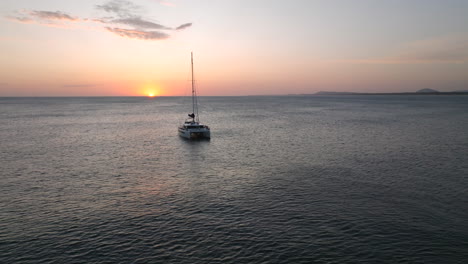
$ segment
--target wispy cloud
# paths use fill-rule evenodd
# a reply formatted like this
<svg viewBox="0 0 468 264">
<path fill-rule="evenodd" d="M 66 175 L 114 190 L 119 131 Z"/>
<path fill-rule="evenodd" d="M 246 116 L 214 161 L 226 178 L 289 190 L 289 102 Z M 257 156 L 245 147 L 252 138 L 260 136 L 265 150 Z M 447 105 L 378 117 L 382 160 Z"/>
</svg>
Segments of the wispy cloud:
<svg viewBox="0 0 468 264">
<path fill-rule="evenodd" d="M 6 16 L 8 20 L 20 23 L 36 23 L 44 26 L 61 27 L 69 27 L 69 23 L 82 22 L 88 22 L 103 24 L 106 31 L 110 32 L 122 37 L 146 40 L 160 40 L 169 38 L 171 36 L 164 31 L 178 31 L 192 26 L 192 23 L 185 23 L 175 28 L 164 25 L 155 20 L 143 16 L 144 8 L 126 0 L 111 0 L 99 5 L 94 6 L 99 11 L 107 13 L 107 16 L 91 18 L 80 18 L 61 11 L 25 10 L 17 11 L 15 15 Z"/>
<path fill-rule="evenodd" d="M 99 22 L 111 25 L 104 28 L 108 31 L 120 36 L 125 37 L 148 40 L 157 40 L 166 39 L 171 36 L 167 33 L 161 31 L 163 30 L 180 30 L 191 26 L 191 23 L 187 23 L 180 26 L 175 29 L 150 20 L 142 17 L 141 12 L 142 8 L 126 0 L 111 0 L 102 5 L 97 5 L 96 9 L 105 11 L 113 16 L 109 18 L 101 18 Z M 132 28 L 123 28 L 120 26 L 129 26 Z"/>
<path fill-rule="evenodd" d="M 94 87 L 97 85 L 95 84 L 66 84 L 68 85 L 64 85 L 61 87 L 68 88 L 85 88 Z"/>
<path fill-rule="evenodd" d="M 453 34 L 450 35 L 415 41 L 401 45 L 394 54 L 377 58 L 354 60 L 344 60 L 339 62 L 345 63 L 362 64 L 455 64 L 468 63 L 468 34 Z"/>
<path fill-rule="evenodd" d="M 100 5 L 95 5 L 96 9 L 105 11 L 110 13 L 114 13 L 118 15 L 120 17 L 130 17 L 134 16 L 135 13 L 139 13 L 141 11 L 141 7 L 138 6 L 129 1 L 123 0 L 112 0 Z"/>
<path fill-rule="evenodd" d="M 146 40 L 157 40 L 166 39 L 170 37 L 168 34 L 162 32 L 156 31 L 145 31 L 130 29 L 115 28 L 105 27 L 108 31 L 123 37 L 134 38 Z"/>
<path fill-rule="evenodd" d="M 437 63 L 459 63 L 468 62 L 468 34 L 454 34 L 445 36 L 422 40 L 408 43 L 402 47 L 399 54 L 395 55 L 395 59 L 402 61 L 412 61 L 430 63 L 432 62 Z"/>
<path fill-rule="evenodd" d="M 93 22 L 101 23 L 105 24 L 110 22 L 110 21 L 114 19 L 114 17 L 104 17 L 100 18 L 94 18 L 89 20 Z"/>
<path fill-rule="evenodd" d="M 183 24 L 177 27 L 176 30 L 182 30 L 192 26 L 192 23 L 186 23 L 184 24 Z"/>
<path fill-rule="evenodd" d="M 109 23 L 122 24 L 124 24 L 138 28 L 159 29 L 162 30 L 170 30 L 171 28 L 162 25 L 149 21 L 143 19 L 139 17 L 135 17 L 131 18 L 126 18 L 116 19 L 109 21 Z"/>
<path fill-rule="evenodd" d="M 80 19 L 59 11 L 30 11 L 29 14 L 33 17 L 49 20 L 58 20 L 73 21 L 77 21 Z"/>
<path fill-rule="evenodd" d="M 77 22 L 81 20 L 77 17 L 75 17 L 63 12 L 59 11 L 53 11 L 31 10 L 18 10 L 15 15 L 5 16 L 8 20 L 21 23 L 32 24 L 34 23 L 46 26 L 57 27 L 67 27 L 66 23 L 73 22 Z"/>
<path fill-rule="evenodd" d="M 6 16 L 6 20 L 7 18 L 8 20 L 16 22 L 29 24 L 34 23 L 34 20 L 28 17 L 18 16 Z"/>
</svg>

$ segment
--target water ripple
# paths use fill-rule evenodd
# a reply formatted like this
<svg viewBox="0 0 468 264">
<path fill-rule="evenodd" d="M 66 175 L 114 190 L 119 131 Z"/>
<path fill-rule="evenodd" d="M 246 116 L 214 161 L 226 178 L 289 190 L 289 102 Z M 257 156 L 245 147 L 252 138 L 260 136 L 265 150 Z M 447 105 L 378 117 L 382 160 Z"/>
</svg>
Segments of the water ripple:
<svg viewBox="0 0 468 264">
<path fill-rule="evenodd" d="M 175 136 L 180 114 L 186 112 L 178 98 L 160 98 L 153 100 L 143 98 L 9 99 L 1 105 L 0 128 L 2 169 L 0 173 L 0 263 L 463 263 L 468 257 L 467 195 L 468 143 L 466 116 L 468 101 L 455 97 L 409 99 L 405 97 L 339 97 L 217 97 L 203 99 L 212 111 L 201 111 L 213 130 L 213 140 L 206 142 L 189 142 Z"/>
</svg>

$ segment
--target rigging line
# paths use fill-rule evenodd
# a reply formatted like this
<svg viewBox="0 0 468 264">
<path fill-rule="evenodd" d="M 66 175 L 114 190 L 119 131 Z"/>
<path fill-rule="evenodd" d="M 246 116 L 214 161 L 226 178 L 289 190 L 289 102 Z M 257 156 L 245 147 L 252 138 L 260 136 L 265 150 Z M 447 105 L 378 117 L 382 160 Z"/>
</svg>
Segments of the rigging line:
<svg viewBox="0 0 468 264">
<path fill-rule="evenodd" d="M 195 76 L 194 72 L 193 53 L 192 51 L 191 53 L 191 64 L 192 82 L 192 98 L 193 108 L 193 112 L 195 115 L 195 120 L 193 121 L 199 122 L 199 112 L 198 103 L 199 99 L 198 98 L 196 81 L 194 77 Z"/>
<path fill-rule="evenodd" d="M 195 81 L 195 93 L 196 97 L 195 98 L 196 102 L 197 122 L 199 122 L 199 117 L 198 119 L 199 113 L 200 103 L 200 99 L 199 94 L 197 89 L 198 85 L 198 81 Z"/>
<path fill-rule="evenodd" d="M 182 102 L 182 105 L 187 106 L 187 105 L 189 98 L 189 93 L 191 93 L 191 88 L 190 84 L 191 80 L 190 81 L 191 77 L 190 65 L 188 65 L 185 72 L 186 75 L 184 83 L 184 87 L 182 97 L 180 97 L 180 101 Z M 186 119 L 183 115 L 181 120 L 183 123 Z M 184 111 L 188 110 L 184 107 L 185 110 Z M 180 118 L 179 119 L 180 121 Z"/>
<path fill-rule="evenodd" d="M 194 79 L 194 75 L 193 58 L 193 52 L 191 52 L 191 76 L 192 84 L 191 82 L 192 90 L 192 113 L 195 114 L 195 92 Z M 193 118 L 194 120 L 192 121 L 195 121 L 195 118 Z"/>
</svg>

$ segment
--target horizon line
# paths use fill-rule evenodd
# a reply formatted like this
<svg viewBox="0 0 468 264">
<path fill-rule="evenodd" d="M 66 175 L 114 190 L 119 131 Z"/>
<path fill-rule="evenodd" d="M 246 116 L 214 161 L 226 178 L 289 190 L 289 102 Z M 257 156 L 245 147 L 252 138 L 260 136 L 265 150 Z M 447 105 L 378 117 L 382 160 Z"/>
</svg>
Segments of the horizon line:
<svg viewBox="0 0 468 264">
<path fill-rule="evenodd" d="M 468 91 L 453 91 L 445 92 L 441 91 L 431 92 L 368 92 L 340 92 L 322 91 L 322 95 L 320 92 L 315 93 L 281 94 L 263 94 L 241 95 L 200 95 L 197 97 L 247 97 L 254 96 L 258 97 L 263 96 L 263 97 L 274 96 L 316 96 L 320 97 L 329 96 L 336 96 L 359 95 L 468 95 Z M 171 95 L 151 96 L 144 95 L 138 96 L 131 96 L 133 95 L 126 96 L 104 95 L 82 95 L 78 96 L 74 95 L 70 96 L 58 95 L 52 95 L 48 96 L 0 96 L 0 98 L 126 98 L 130 97 L 139 98 L 145 98 L 154 99 L 162 97 L 168 98 L 173 97 L 192 97 L 189 95 L 179 95 L 169 96 Z"/>
</svg>

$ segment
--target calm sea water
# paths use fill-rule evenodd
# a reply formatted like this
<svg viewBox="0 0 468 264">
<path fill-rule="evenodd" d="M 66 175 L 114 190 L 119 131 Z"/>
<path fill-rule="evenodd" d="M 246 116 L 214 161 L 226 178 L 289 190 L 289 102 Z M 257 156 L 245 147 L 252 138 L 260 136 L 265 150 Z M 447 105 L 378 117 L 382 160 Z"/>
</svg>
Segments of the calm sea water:
<svg viewBox="0 0 468 264">
<path fill-rule="evenodd" d="M 468 253 L 468 96 L 372 96 L 302 97 L 201 97 L 201 120 L 212 127 L 212 141 L 187 141 L 177 136 L 177 128 L 190 110 L 190 99 L 184 98 L 0 98 L 0 263 L 467 263 Z"/>
</svg>

